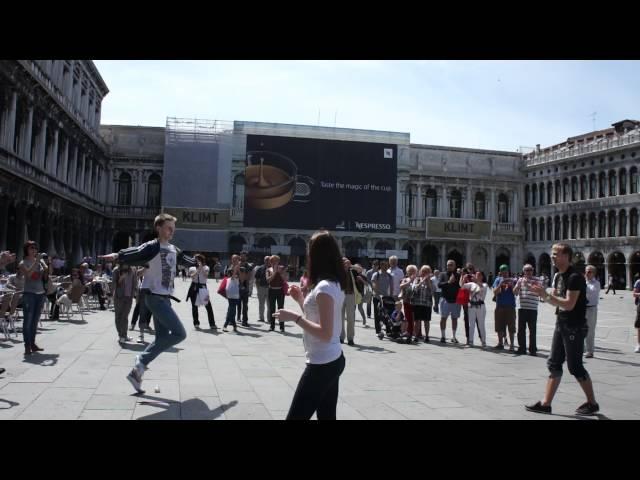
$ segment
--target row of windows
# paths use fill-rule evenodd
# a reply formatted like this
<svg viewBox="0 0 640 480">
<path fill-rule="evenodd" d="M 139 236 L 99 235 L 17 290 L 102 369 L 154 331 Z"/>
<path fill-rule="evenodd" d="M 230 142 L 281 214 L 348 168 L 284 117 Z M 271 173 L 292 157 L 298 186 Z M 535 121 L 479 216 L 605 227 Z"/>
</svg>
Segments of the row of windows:
<svg viewBox="0 0 640 480">
<path fill-rule="evenodd" d="M 423 209 L 425 217 L 439 217 L 438 206 L 442 200 L 438 197 L 435 189 L 427 189 L 422 200 L 423 202 Z M 415 188 L 411 185 L 406 191 L 404 198 L 404 212 L 407 217 L 411 218 L 417 215 L 417 208 L 419 199 Z M 460 190 L 452 190 L 449 197 L 449 212 L 445 212 L 445 216 L 451 218 L 462 218 L 462 194 Z M 473 203 L 473 219 L 487 219 L 487 208 L 489 203 L 484 192 L 476 192 Z M 497 200 L 498 212 L 498 222 L 505 223 L 509 222 L 509 200 L 506 194 L 500 193 Z"/>
<path fill-rule="evenodd" d="M 627 214 L 626 210 L 604 212 L 603 210 L 597 214 L 593 212 L 588 215 L 584 213 L 571 215 L 571 219 L 568 215 L 543 218 L 524 219 L 525 232 L 525 241 L 550 241 L 572 239 L 587 239 L 626 236 L 638 236 L 638 210 L 634 208 Z"/>
<path fill-rule="evenodd" d="M 132 179 L 130 174 L 124 172 L 119 176 L 118 183 L 117 204 L 120 206 L 132 206 Z M 156 174 L 152 174 L 149 178 L 148 183 L 146 205 L 149 207 L 159 207 L 161 204 L 161 177 Z"/>
<path fill-rule="evenodd" d="M 554 182 L 526 185 L 524 193 L 525 207 L 533 207 L 540 205 L 599 198 L 619 195 L 634 194 L 640 192 L 638 170 L 635 166 L 630 169 L 628 174 L 625 168 L 618 170 L 611 170 L 607 173 L 602 172 L 598 175 L 591 173 L 588 178 L 585 174 L 579 177 L 565 178 L 562 182 L 558 179 Z"/>
</svg>

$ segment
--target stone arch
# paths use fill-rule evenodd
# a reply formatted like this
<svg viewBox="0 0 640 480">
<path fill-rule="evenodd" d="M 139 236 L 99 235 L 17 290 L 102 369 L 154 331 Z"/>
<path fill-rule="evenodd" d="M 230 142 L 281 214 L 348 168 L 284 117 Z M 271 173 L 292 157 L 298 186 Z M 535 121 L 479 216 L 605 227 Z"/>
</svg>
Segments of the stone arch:
<svg viewBox="0 0 640 480">
<path fill-rule="evenodd" d="M 624 254 L 618 250 L 610 254 L 607 259 L 607 267 L 608 275 L 613 277 L 613 283 L 615 288 L 626 289 L 626 260 Z"/>
<path fill-rule="evenodd" d="M 542 253 L 538 259 L 538 273 L 546 276 L 550 278 L 551 276 L 551 270 L 552 265 L 550 256 L 546 253 Z"/>
<path fill-rule="evenodd" d="M 603 288 L 606 281 L 604 277 L 604 258 L 603 254 L 599 251 L 593 251 L 588 257 L 588 263 L 596 267 L 597 272 L 597 276 L 600 282 Z"/>
<path fill-rule="evenodd" d="M 229 239 L 229 254 L 238 254 L 244 249 L 244 245 L 248 243 L 243 236 L 238 234 L 234 234 Z"/>
<path fill-rule="evenodd" d="M 421 260 L 421 265 L 427 265 L 431 266 L 433 270 L 439 269 L 440 261 L 440 254 L 439 250 L 436 246 L 431 244 L 428 244 L 423 247 L 422 251 Z"/>
<path fill-rule="evenodd" d="M 508 265 L 511 271 L 513 271 L 513 267 L 510 263 L 511 258 L 511 254 L 510 250 L 505 247 L 499 247 L 496 252 L 495 263 L 495 267 L 494 271 L 499 272 L 500 265 L 504 264 Z"/>
</svg>

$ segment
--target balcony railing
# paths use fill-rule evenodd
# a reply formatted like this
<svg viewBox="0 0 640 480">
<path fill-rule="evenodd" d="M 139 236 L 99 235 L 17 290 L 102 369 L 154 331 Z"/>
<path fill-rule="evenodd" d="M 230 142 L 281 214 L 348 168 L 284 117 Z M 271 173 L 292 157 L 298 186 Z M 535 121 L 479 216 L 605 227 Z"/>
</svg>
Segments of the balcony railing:
<svg viewBox="0 0 640 480">
<path fill-rule="evenodd" d="M 121 206 L 107 206 L 104 213 L 108 216 L 122 218 L 120 217 L 133 218 L 152 218 L 159 214 L 160 210 L 160 207 Z"/>
<path fill-rule="evenodd" d="M 565 148 L 552 152 L 544 152 L 529 154 L 525 159 L 525 166 L 532 166 L 563 159 L 570 158 L 582 155 L 604 151 L 611 149 L 629 145 L 640 144 L 640 131 L 633 131 L 633 132 L 622 136 L 607 140 L 602 139 L 585 145 L 579 145 L 572 148 Z"/>
<path fill-rule="evenodd" d="M 498 233 L 517 234 L 521 234 L 520 225 L 513 223 L 494 223 L 493 226 L 493 232 Z"/>
</svg>

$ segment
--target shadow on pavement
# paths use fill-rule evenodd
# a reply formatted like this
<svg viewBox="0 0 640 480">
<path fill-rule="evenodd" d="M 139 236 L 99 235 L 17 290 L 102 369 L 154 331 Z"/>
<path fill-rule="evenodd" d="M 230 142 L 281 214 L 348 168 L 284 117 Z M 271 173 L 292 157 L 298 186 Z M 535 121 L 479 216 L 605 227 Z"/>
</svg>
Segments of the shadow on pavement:
<svg viewBox="0 0 640 480">
<path fill-rule="evenodd" d="M 45 354 L 37 352 L 26 356 L 24 356 L 23 362 L 30 363 L 35 365 L 48 366 L 52 366 L 56 365 L 60 354 Z"/>
<path fill-rule="evenodd" d="M 144 351 L 151 342 L 145 340 L 145 343 L 137 343 L 133 344 L 131 343 L 127 343 L 121 344 L 121 348 L 127 350 L 137 351 L 139 352 Z M 168 352 L 175 353 L 183 350 L 180 348 L 172 347 L 162 352 Z"/>
<path fill-rule="evenodd" d="M 0 410 L 7 410 L 16 406 L 21 405 L 17 402 L 16 402 L 0 398 Z M 8 404 L 8 407 L 5 407 L 1 404 L 5 403 Z"/>
<path fill-rule="evenodd" d="M 233 400 L 225 404 L 219 406 L 212 410 L 210 410 L 207 404 L 200 399 L 195 398 L 180 402 L 170 400 L 143 394 L 137 396 L 142 399 L 138 404 L 157 407 L 164 410 L 139 418 L 139 420 L 162 420 L 167 419 L 166 411 L 173 405 L 179 406 L 179 419 L 184 420 L 213 420 L 222 415 L 226 411 L 238 404 L 238 400 Z"/>
</svg>

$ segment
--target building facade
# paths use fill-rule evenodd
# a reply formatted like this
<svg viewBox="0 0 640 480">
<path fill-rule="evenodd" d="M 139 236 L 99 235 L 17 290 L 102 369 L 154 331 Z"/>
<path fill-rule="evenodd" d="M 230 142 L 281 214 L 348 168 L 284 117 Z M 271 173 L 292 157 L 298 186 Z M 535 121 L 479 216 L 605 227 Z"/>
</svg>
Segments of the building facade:
<svg viewBox="0 0 640 480">
<path fill-rule="evenodd" d="M 534 264 L 539 273 L 553 274 L 548 250 L 554 241 L 567 240 L 576 252 L 575 261 L 579 268 L 590 262 L 598 267 L 602 281 L 613 274 L 619 286 L 631 287 L 634 276 L 640 273 L 640 240 L 637 233 L 640 201 L 637 160 L 640 143 L 640 123 L 626 119 L 607 129 L 567 139 L 561 144 L 535 150 L 531 154 L 414 144 L 406 133 L 233 121 L 229 199 L 221 199 L 229 206 L 222 232 L 228 237 L 223 252 L 219 244 L 214 253 L 224 259 L 243 248 L 255 257 L 279 252 L 294 269 L 303 264 L 307 241 L 315 229 L 257 228 L 245 226 L 245 169 L 248 135 L 268 135 L 393 145 L 397 150 L 397 170 L 393 179 L 396 203 L 395 232 L 334 231 L 346 255 L 361 264 L 396 253 L 403 263 L 429 264 L 441 269 L 450 257 L 460 263 L 471 262 L 486 272 L 496 272 L 498 264 L 508 263 L 516 272 L 525 261 Z M 166 128 L 100 125 L 101 103 L 109 90 L 92 61 L 60 60 L 0 60 L 0 248 L 20 252 L 25 239 L 35 239 L 48 254 L 64 256 L 71 263 L 151 239 L 153 217 L 161 210 L 166 144 Z M 362 209 L 376 208 L 363 203 Z"/>
<path fill-rule="evenodd" d="M 640 151 L 640 122 L 626 120 L 616 123 L 610 128 L 570 138 L 565 142 L 542 149 L 538 146 L 534 152 L 524 156 L 523 181 L 524 250 L 527 261 L 537 266 L 537 270 L 548 274 L 552 273 L 549 244 L 562 240 L 571 245 L 575 253 L 573 262 L 582 270 L 587 262 L 598 268 L 600 281 L 604 284 L 611 274 L 618 288 L 630 288 L 635 277 L 640 271 L 640 238 L 638 234 L 638 216 L 640 205 L 640 187 L 638 177 L 638 155 Z"/>
</svg>

